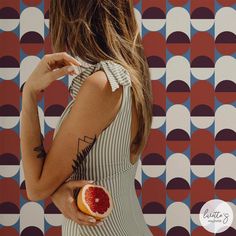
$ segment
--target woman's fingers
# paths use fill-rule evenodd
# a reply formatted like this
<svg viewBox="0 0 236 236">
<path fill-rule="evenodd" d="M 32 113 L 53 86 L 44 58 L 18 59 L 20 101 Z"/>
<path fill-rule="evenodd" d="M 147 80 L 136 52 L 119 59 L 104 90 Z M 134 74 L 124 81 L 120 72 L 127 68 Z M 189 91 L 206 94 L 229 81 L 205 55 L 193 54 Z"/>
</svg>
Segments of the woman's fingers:
<svg viewBox="0 0 236 236">
<path fill-rule="evenodd" d="M 77 223 L 86 225 L 93 226 L 100 224 L 101 224 L 102 220 L 97 220 L 93 217 L 86 214 L 85 214 L 78 209 L 76 201 L 73 196 L 71 196 L 69 201 L 70 203 L 70 208 L 71 218 Z M 95 181 L 83 180 L 77 180 L 79 181 L 73 180 L 71 180 L 67 182 L 67 187 L 72 190 L 76 188 L 80 188 L 89 183 L 93 183 Z"/>
<path fill-rule="evenodd" d="M 46 61 L 49 65 L 59 61 L 64 61 L 68 63 L 69 62 L 70 62 L 78 66 L 80 66 L 80 63 L 74 58 L 67 53 L 65 52 L 58 52 L 60 53 L 47 54 L 44 56 L 44 60 L 46 60 Z"/>
<path fill-rule="evenodd" d="M 58 78 L 69 74 L 71 75 L 76 74 L 76 68 L 73 66 L 80 66 L 80 63 L 74 58 L 67 53 L 65 52 L 60 52 L 58 53 L 48 54 L 44 55 L 43 59 L 42 60 L 47 66 L 49 68 L 49 77 L 52 81 L 58 79 Z"/>
<path fill-rule="evenodd" d="M 77 220 L 76 222 L 81 225 L 95 226 L 99 224 L 100 226 L 100 223 L 94 223 L 96 224 L 92 223 L 88 223 L 83 221 Z"/>
<path fill-rule="evenodd" d="M 75 72 L 75 68 L 72 66 L 64 66 L 64 67 L 54 70 L 50 72 L 49 71 L 49 76 L 52 81 L 53 81 L 59 78 L 60 77 L 70 74 L 73 72 Z"/>
<path fill-rule="evenodd" d="M 70 200 L 71 204 L 71 208 L 73 215 L 75 215 L 76 218 L 83 221 L 90 223 L 95 223 L 96 221 L 96 219 L 95 218 L 85 214 L 78 210 L 76 203 L 74 198 Z"/>
<path fill-rule="evenodd" d="M 70 216 L 66 218 L 68 218 L 72 220 L 81 225 L 95 226 L 98 225 L 102 224 L 102 221 L 104 221 L 104 219 L 95 221 L 96 222 L 90 222 L 89 219 L 94 217 L 92 217 L 87 215 L 78 210 L 78 207 L 77 209 L 75 201 L 73 197 L 70 197 L 70 201 L 69 199 L 70 205 L 69 210 L 68 212 Z"/>
</svg>

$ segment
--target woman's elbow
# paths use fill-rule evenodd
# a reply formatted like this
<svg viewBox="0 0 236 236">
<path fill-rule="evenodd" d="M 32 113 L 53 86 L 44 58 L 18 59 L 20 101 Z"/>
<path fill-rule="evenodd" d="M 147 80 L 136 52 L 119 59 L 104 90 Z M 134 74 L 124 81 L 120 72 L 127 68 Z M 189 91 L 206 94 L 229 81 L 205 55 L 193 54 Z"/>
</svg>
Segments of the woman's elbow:
<svg viewBox="0 0 236 236">
<path fill-rule="evenodd" d="M 34 202 L 42 200 L 41 197 L 40 197 L 37 195 L 32 194 L 28 194 L 28 193 L 27 191 L 27 196 L 30 201 L 36 201 Z"/>
<path fill-rule="evenodd" d="M 43 199 L 47 198 L 46 192 L 41 189 L 37 188 L 38 189 L 34 188 L 32 189 L 26 187 L 26 191 L 28 199 L 31 201 L 36 201 L 45 200 Z"/>
</svg>

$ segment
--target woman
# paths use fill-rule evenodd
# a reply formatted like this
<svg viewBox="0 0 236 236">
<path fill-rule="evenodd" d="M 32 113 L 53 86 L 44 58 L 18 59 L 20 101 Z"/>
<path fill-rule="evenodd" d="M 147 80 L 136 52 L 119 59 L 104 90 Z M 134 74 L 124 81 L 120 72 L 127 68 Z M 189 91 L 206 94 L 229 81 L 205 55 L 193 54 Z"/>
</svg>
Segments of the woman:
<svg viewBox="0 0 236 236">
<path fill-rule="evenodd" d="M 49 9 L 50 22 L 49 26 L 53 50 L 53 54 L 45 55 L 39 64 L 27 80 L 23 90 L 22 99 L 21 125 L 20 129 L 22 160 L 27 193 L 29 199 L 36 201 L 52 196 L 52 200 L 64 215 L 62 229 L 62 234 L 70 236 L 77 235 L 114 235 L 135 236 L 152 235 L 144 220 L 141 208 L 137 198 L 134 183 L 138 160 L 145 145 L 150 131 L 152 116 L 152 97 L 150 75 L 134 13 L 132 0 L 52 0 Z M 44 149 L 37 108 L 37 97 L 39 93 L 47 88 L 52 82 L 60 77 L 70 74 L 76 74 L 75 66 L 81 69 L 73 79 L 69 90 L 72 97 L 72 100 L 65 109 L 54 132 L 52 144 L 47 154 Z M 110 215 L 102 222 L 90 222 L 91 217 L 80 212 L 76 206 L 76 195 L 74 190 L 86 184 L 90 180 L 94 181 L 94 184 L 101 185 L 107 188 L 112 197 L 114 206 Z"/>
</svg>

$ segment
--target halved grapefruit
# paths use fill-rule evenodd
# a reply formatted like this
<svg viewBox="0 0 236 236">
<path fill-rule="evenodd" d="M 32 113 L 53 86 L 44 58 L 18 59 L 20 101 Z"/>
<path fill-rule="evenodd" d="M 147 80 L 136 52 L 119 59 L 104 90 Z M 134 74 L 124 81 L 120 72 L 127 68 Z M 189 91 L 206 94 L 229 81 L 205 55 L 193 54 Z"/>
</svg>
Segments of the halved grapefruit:
<svg viewBox="0 0 236 236">
<path fill-rule="evenodd" d="M 86 214 L 92 216 L 97 219 L 102 219 L 108 216 L 111 212 L 113 208 L 113 204 L 112 199 L 108 191 L 105 187 L 99 185 L 91 184 L 85 184 L 80 190 L 77 196 L 77 205 L 80 210 Z"/>
</svg>

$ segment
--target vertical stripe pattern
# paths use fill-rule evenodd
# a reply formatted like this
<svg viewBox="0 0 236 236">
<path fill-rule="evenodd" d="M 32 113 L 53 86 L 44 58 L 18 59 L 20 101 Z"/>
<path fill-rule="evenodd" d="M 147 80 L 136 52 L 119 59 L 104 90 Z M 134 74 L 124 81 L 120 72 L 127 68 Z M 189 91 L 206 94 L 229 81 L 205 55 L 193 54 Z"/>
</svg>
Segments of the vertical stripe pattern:
<svg viewBox="0 0 236 236">
<path fill-rule="evenodd" d="M 139 202 L 137 197 L 134 183 L 138 162 L 133 165 L 130 162 L 131 117 L 131 107 L 132 103 L 130 86 L 132 86 L 130 76 L 127 70 L 121 65 L 110 60 L 105 60 L 93 65 L 89 66 L 73 79 L 69 89 L 73 99 L 64 110 L 56 127 L 53 137 L 54 138 L 63 120 L 68 113 L 80 88 L 87 77 L 99 70 L 103 70 L 106 74 L 112 90 L 115 91 L 121 84 L 123 88 L 122 101 L 118 113 L 111 123 L 99 134 L 96 141 L 89 152 L 84 161 L 82 168 L 83 175 L 78 174 L 71 175 L 69 179 L 73 180 L 86 179 L 91 179 L 95 181 L 95 184 L 104 186 L 110 193 L 113 200 L 113 210 L 101 226 L 90 226 L 80 225 L 70 219 L 63 217 L 62 232 L 62 236 L 151 236 L 152 234 L 145 222 Z"/>
</svg>

